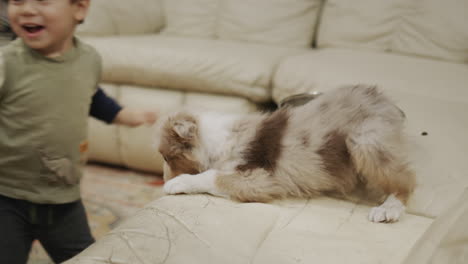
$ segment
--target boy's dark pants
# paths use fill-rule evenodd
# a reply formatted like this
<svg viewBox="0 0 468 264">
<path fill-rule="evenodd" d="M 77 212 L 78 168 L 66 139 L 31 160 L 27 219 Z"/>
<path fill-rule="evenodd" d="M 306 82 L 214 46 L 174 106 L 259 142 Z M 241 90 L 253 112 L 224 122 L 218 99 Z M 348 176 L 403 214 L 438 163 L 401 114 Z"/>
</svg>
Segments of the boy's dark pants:
<svg viewBox="0 0 468 264">
<path fill-rule="evenodd" d="M 80 252 L 95 241 L 91 234 L 84 208 L 81 200 L 75 202 L 64 204 L 37 204 L 22 200 L 13 199 L 0 195 L 0 263 L 17 264 L 26 264 L 32 243 L 35 239 L 39 240 L 54 262 L 59 263 L 64 261 L 72 257 Z"/>
</svg>

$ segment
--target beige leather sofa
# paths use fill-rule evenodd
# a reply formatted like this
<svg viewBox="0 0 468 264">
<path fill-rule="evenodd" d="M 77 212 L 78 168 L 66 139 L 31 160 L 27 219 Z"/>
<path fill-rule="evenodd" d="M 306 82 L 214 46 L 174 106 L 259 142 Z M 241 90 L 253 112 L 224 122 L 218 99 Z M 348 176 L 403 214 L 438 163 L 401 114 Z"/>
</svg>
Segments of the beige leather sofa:
<svg viewBox="0 0 468 264">
<path fill-rule="evenodd" d="M 368 83 L 376 84 L 388 93 L 406 113 L 408 134 L 411 140 L 411 158 L 418 177 L 418 186 L 402 219 L 395 224 L 374 224 L 367 221 L 368 205 L 326 198 L 303 200 L 280 201 L 270 204 L 247 203 L 243 204 L 205 195 L 166 196 L 149 204 L 67 264 L 128 263 L 282 263 L 468 263 L 468 1 L 452 0 L 324 0 L 93 0 L 90 17 L 80 30 L 84 40 L 95 46 L 102 55 L 104 62 L 103 86 L 124 104 L 145 107 L 155 107 L 166 112 L 183 106 L 206 107 L 218 111 L 248 112 L 271 100 L 277 103 L 288 96 L 304 92 L 323 92 L 343 84 Z M 142 127 L 135 130 L 108 126 L 93 121 L 90 130 L 92 159 L 157 172 L 161 171 L 161 159 L 151 146 L 151 129 Z"/>
</svg>

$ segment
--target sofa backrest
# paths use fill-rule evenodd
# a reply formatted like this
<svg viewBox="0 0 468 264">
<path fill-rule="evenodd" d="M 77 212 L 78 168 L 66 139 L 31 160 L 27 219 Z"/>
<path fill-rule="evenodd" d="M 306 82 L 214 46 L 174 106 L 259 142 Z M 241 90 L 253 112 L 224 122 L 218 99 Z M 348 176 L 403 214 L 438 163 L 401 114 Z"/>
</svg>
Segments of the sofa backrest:
<svg viewBox="0 0 468 264">
<path fill-rule="evenodd" d="M 161 5 L 161 0 L 92 0 L 88 15 L 84 23 L 77 28 L 77 33 L 81 35 L 103 36 L 116 35 L 143 34 L 156 33 L 164 26 L 164 17 Z"/>
<path fill-rule="evenodd" d="M 97 35 L 149 34 L 161 31 L 166 35 L 232 40 L 279 45 L 289 47 L 309 47 L 314 40 L 319 48 L 331 47 L 360 49 L 399 53 L 464 63 L 468 63 L 468 0 L 462 0 L 242 0 L 92 0 L 90 12 L 84 24 L 78 28 L 78 34 Z"/>
<path fill-rule="evenodd" d="M 166 21 L 166 26 L 162 33 L 170 35 L 209 38 L 216 38 L 228 40 L 237 40 L 249 42 L 262 43 L 293 47 L 307 47 L 311 45 L 320 8 L 321 0 L 163 0 L 164 10 Z"/>
<path fill-rule="evenodd" d="M 217 15 L 217 11 L 219 6 L 219 0 L 162 0 L 166 22 L 162 33 L 170 35 L 190 37 L 209 38 L 215 38 L 215 31 Z"/>
<path fill-rule="evenodd" d="M 463 0 L 336 0 L 326 0 L 323 9 L 317 36 L 317 47 L 335 47 L 368 49 L 434 58 L 457 62 L 468 62 L 468 1 Z"/>
</svg>

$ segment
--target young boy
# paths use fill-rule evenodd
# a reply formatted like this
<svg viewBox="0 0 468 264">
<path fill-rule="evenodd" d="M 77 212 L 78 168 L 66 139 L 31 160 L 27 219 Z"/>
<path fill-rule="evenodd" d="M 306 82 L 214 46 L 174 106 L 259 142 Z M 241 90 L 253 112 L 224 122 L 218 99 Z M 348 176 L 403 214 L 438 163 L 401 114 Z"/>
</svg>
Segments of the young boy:
<svg viewBox="0 0 468 264">
<path fill-rule="evenodd" d="M 87 114 L 108 122 L 132 126 L 155 122 L 156 113 L 123 108 L 96 88 L 100 79 L 101 60 L 96 51 L 74 37 L 75 27 L 84 20 L 90 0 L 8 0 L 8 14 L 12 28 L 18 39 L 0 49 L 0 235 L 0 263 L 17 264 L 26 263 L 33 240 L 38 239 L 55 262 L 62 262 L 72 257 L 94 242 L 80 197 L 79 183 L 84 154 L 87 148 Z"/>
</svg>

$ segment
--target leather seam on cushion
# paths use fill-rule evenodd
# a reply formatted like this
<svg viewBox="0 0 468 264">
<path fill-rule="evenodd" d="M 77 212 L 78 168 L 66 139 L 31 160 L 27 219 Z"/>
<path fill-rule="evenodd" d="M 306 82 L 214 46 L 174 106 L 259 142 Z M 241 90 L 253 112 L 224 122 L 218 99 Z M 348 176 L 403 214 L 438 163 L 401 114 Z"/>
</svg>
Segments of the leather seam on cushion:
<svg viewBox="0 0 468 264">
<path fill-rule="evenodd" d="M 325 7 L 325 0 L 320 0 L 320 3 L 317 12 L 317 16 L 316 16 L 313 30 L 312 41 L 310 45 L 313 48 L 317 48 L 317 41 L 319 34 L 318 34 L 321 22 L 323 15 L 323 11 Z"/>
<path fill-rule="evenodd" d="M 249 263 L 255 263 L 255 258 L 257 257 L 258 253 L 267 239 L 269 238 L 270 234 L 274 231 L 280 217 L 277 215 L 275 220 L 274 223 L 272 223 L 270 227 L 264 234 L 262 238 L 259 242 L 251 258 L 250 259 Z"/>
<path fill-rule="evenodd" d="M 128 167 L 129 167 L 128 161 L 124 159 L 123 150 L 123 143 L 122 136 L 123 134 L 121 130 L 123 127 L 119 125 L 115 125 L 116 127 L 116 135 L 117 135 L 116 139 L 116 143 L 118 151 L 118 157 L 121 163 Z M 116 85 L 115 88 L 115 99 L 119 102 L 121 102 L 121 85 Z"/>
<path fill-rule="evenodd" d="M 162 20 L 163 24 L 162 25 L 157 32 L 157 34 L 159 34 L 163 32 L 167 26 L 167 16 L 165 11 L 166 9 L 166 5 L 164 0 L 159 0 L 159 5 L 161 10 L 160 11 L 162 12 L 160 12 L 162 16 Z"/>
<path fill-rule="evenodd" d="M 110 11 L 106 9 L 104 9 L 104 11 L 109 19 L 110 21 L 111 26 L 112 24 L 112 34 L 109 35 L 120 35 L 120 33 L 116 24 L 113 16 L 111 12 L 110 14 Z"/>
<path fill-rule="evenodd" d="M 386 51 L 386 49 L 388 49 L 387 51 L 399 53 L 394 51 L 396 46 L 395 42 L 397 41 L 401 32 L 404 19 L 404 13 L 400 8 L 400 12 L 398 12 L 395 18 L 396 22 L 395 21 L 395 25 L 392 29 L 392 31 L 390 35 L 390 38 L 388 42 L 388 46 L 386 48 L 384 45 L 383 51 Z"/>
<path fill-rule="evenodd" d="M 179 224 L 189 233 L 200 241 L 204 244 L 209 248 L 213 247 L 211 245 L 211 244 L 207 241 L 203 239 L 196 233 L 192 230 L 191 230 L 189 226 L 177 216 L 176 215 L 171 213 L 166 210 L 156 207 L 146 207 L 142 209 L 142 211 L 145 210 L 155 211 L 157 215 L 160 213 L 165 215 L 176 221 Z"/>
<path fill-rule="evenodd" d="M 181 104 L 182 106 L 186 106 L 187 104 L 187 97 L 188 91 L 182 91 Z"/>
<path fill-rule="evenodd" d="M 286 224 L 280 227 L 282 229 L 286 228 L 296 217 L 302 213 L 309 204 L 311 199 L 307 199 L 303 206 L 288 220 Z"/>
<path fill-rule="evenodd" d="M 121 239 L 130 251 L 134 257 L 139 261 L 137 262 L 144 264 L 145 262 L 141 257 L 136 251 L 132 245 L 133 244 L 129 241 L 130 239 L 130 238 L 126 236 L 124 232 L 116 234 L 118 235 L 116 236 Z"/>
<path fill-rule="evenodd" d="M 214 39 L 219 39 L 219 32 L 221 17 L 220 19 L 221 15 L 220 15 L 223 5 L 224 1 L 218 0 L 218 2 L 215 14 L 216 14 L 215 20 L 214 22 L 215 24 L 213 30 L 214 30 L 213 35 L 214 35 Z"/>
<path fill-rule="evenodd" d="M 108 15 L 111 17 L 111 23 L 115 31 L 116 35 L 120 36 L 121 34 L 121 30 L 119 26 L 117 24 L 116 20 L 113 16 L 112 14 Z"/>
</svg>

